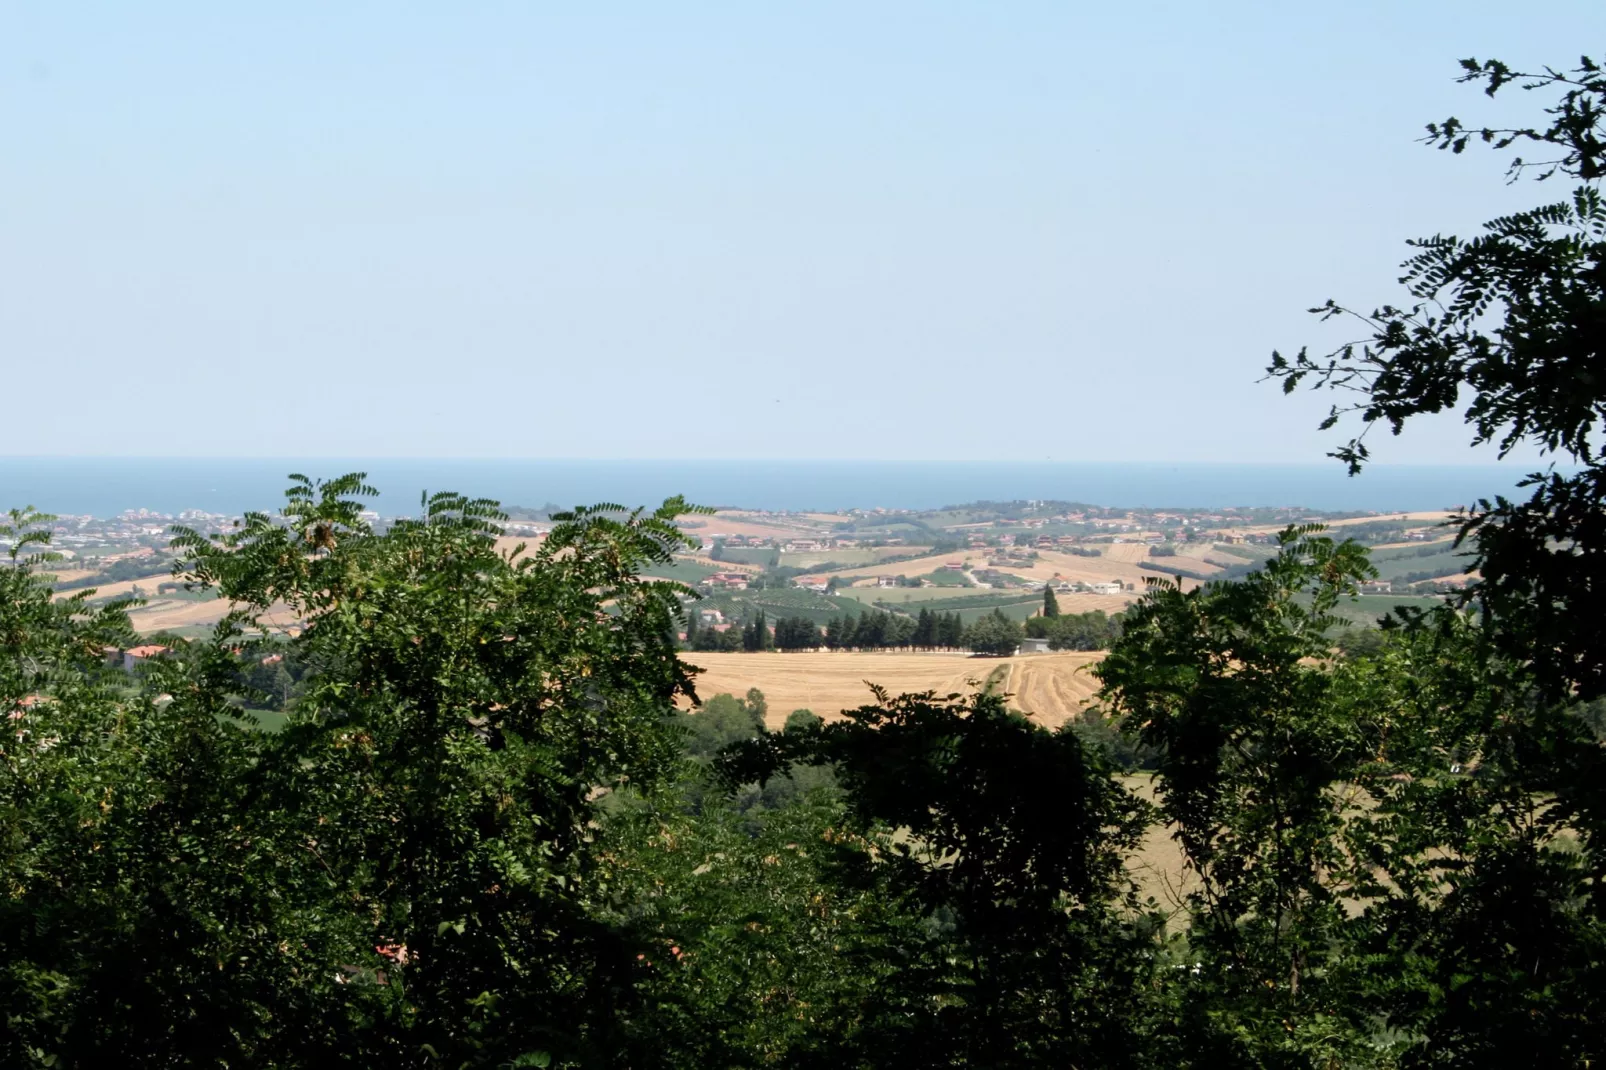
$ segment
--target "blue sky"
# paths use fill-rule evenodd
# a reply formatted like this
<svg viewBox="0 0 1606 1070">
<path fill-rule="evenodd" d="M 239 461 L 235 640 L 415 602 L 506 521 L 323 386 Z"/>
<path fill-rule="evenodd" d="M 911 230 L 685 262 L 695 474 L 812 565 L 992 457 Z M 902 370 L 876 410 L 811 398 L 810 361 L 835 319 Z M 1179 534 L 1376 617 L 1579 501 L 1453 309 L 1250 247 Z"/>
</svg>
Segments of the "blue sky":
<svg viewBox="0 0 1606 1070">
<path fill-rule="evenodd" d="M 1199 461 L 1318 460 L 1335 439 L 1313 430 L 1325 400 L 1286 400 L 1258 377 L 1271 350 L 1333 340 L 1302 310 L 1331 296 L 1366 306 L 1389 299 L 1404 237 L 1474 226 L 1547 190 L 1503 185 L 1503 155 L 1447 156 L 1414 143 L 1426 120 L 1524 118 L 1534 101 L 1488 99 L 1453 81 L 1458 57 L 1496 55 L 1516 65 L 1564 64 L 1606 42 L 1606 3 L 1590 2 L 1271 4 L 1198 3 L 422 4 L 64 4 L 0 2 L 0 360 L 8 401 L 0 454 L 251 456 L 728 457 Z M 1474 461 L 1460 425 L 1444 420 L 1379 446 L 1381 460 Z"/>
</svg>

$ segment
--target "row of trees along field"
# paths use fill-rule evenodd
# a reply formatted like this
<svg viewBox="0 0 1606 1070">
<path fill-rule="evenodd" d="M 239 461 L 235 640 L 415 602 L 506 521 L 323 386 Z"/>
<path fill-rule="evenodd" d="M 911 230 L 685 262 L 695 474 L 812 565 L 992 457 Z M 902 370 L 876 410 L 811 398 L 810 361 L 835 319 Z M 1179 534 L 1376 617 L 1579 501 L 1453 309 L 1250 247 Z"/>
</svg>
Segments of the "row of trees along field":
<svg viewBox="0 0 1606 1070">
<path fill-rule="evenodd" d="M 807 617 L 778 618 L 772 628 L 761 610 L 739 626 L 719 630 L 699 624 L 692 606 L 685 635 L 686 648 L 693 651 L 846 650 L 967 650 L 996 655 L 1013 654 L 1023 636 L 1049 639 L 1052 650 L 1105 650 L 1119 634 L 1119 616 L 1110 619 L 1101 610 L 1077 615 L 1030 618 L 1023 626 L 996 610 L 965 626 L 959 614 L 922 609 L 914 616 L 871 609 L 859 615 L 849 613 L 829 620 L 823 630 Z"/>
<path fill-rule="evenodd" d="M 184 572 L 237 607 L 215 630 L 128 675 L 102 652 L 136 642 L 122 604 L 53 592 L 41 515 L 12 512 L 10 567 L 0 568 L 0 1065 L 11 1067 L 1388 1067 L 1595 1066 L 1606 1058 L 1606 754 L 1603 749 L 1606 470 L 1595 450 L 1606 405 L 1600 325 L 1606 312 L 1606 212 L 1600 199 L 1606 78 L 1586 59 L 1576 71 L 1518 75 L 1497 62 L 1465 64 L 1486 90 L 1551 92 L 1544 119 L 1529 129 L 1475 131 L 1452 119 L 1429 128 L 1440 147 L 1535 145 L 1541 174 L 1572 183 L 1564 198 L 1492 222 L 1477 237 L 1422 240 L 1406 265 L 1407 303 L 1349 319 L 1366 336 L 1325 356 L 1274 357 L 1272 375 L 1344 389 L 1362 423 L 1398 429 L 1419 413 L 1462 407 L 1476 441 L 1535 445 L 1569 463 L 1530 482 L 1527 499 L 1477 503 L 1461 529 L 1482 580 L 1459 603 L 1407 617 L 1342 657 L 1332 647 L 1333 610 L 1374 573 L 1363 548 L 1309 527 L 1288 530 L 1267 565 L 1234 582 L 1150 585 L 1102 663 L 1100 707 L 1057 732 L 1017 715 L 993 690 L 957 698 L 890 694 L 826 722 L 804 713 L 767 732 L 754 695 L 683 714 L 697 677 L 675 648 L 684 587 L 643 576 L 686 546 L 677 499 L 655 511 L 575 510 L 527 555 L 499 554 L 494 503 L 439 493 L 420 516 L 376 534 L 362 519 L 363 477 L 293 481 L 285 507 L 217 537 L 175 531 Z M 277 732 L 259 722 L 262 653 L 288 645 L 298 670 Z M 1185 866 L 1154 881 L 1154 844 L 1170 840 Z M 264 640 L 271 619 L 302 622 L 294 639 Z M 1360 437 L 1338 452 L 1355 467 L 1369 459 Z"/>
</svg>

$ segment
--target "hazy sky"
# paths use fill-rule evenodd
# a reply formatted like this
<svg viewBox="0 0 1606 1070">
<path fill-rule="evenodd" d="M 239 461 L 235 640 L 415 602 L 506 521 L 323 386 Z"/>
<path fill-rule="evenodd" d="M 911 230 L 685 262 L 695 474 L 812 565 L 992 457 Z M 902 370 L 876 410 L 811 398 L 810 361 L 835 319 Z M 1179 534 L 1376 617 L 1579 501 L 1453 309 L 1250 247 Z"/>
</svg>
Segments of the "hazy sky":
<svg viewBox="0 0 1606 1070">
<path fill-rule="evenodd" d="M 0 2 L 0 454 L 903 458 L 1209 461 L 1318 460 L 1334 439 L 1313 431 L 1324 400 L 1287 401 L 1258 377 L 1271 350 L 1329 339 L 1302 310 L 1332 295 L 1365 306 L 1390 298 L 1405 236 L 1460 231 L 1549 190 L 1503 186 L 1504 154 L 1454 158 L 1413 143 L 1427 120 L 1531 115 L 1536 100 L 1493 101 L 1453 81 L 1458 57 L 1495 55 L 1517 65 L 1566 64 L 1606 43 L 1606 2 L 1122 3 L 326 4 Z M 1458 424 L 1379 444 L 1384 460 L 1471 461 Z"/>
</svg>

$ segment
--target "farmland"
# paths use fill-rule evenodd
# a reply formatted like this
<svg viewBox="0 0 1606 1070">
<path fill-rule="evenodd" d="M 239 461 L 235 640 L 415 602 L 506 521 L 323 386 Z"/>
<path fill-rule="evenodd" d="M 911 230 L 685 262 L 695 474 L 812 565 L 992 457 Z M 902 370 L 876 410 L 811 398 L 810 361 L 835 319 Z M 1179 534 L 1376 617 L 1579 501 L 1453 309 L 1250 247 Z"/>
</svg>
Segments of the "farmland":
<svg viewBox="0 0 1606 1070">
<path fill-rule="evenodd" d="M 1371 554 L 1371 560 L 1382 578 L 1391 581 L 1413 577 L 1422 578 L 1442 576 L 1457 576 L 1465 573 L 1470 563 L 1470 555 L 1466 549 L 1456 550 L 1452 539 L 1438 542 L 1409 544 L 1376 549 Z"/>
<path fill-rule="evenodd" d="M 772 622 L 783 617 L 802 617 L 821 625 L 842 613 L 858 611 L 861 607 L 852 600 L 831 597 L 811 591 L 794 588 L 769 588 L 706 596 L 693 604 L 697 610 L 719 610 L 727 619 L 738 620 L 747 614 L 762 611 Z"/>
<path fill-rule="evenodd" d="M 703 699 L 719 693 L 743 694 L 755 686 L 767 696 L 769 726 L 777 729 L 794 709 L 808 709 L 827 718 L 874 701 L 868 685 L 875 682 L 894 693 L 932 690 L 940 694 L 973 692 L 997 672 L 1002 690 L 1015 696 L 1010 704 L 1053 728 L 1075 715 L 1092 698 L 1098 683 L 1088 670 L 1103 654 L 1072 652 L 985 659 L 960 653 L 863 652 L 819 652 L 803 653 L 686 653 L 682 659 L 705 670 L 697 679 L 697 691 Z"/>
<path fill-rule="evenodd" d="M 1363 627 L 1375 626 L 1380 618 L 1400 607 L 1425 610 L 1444 603 L 1444 598 L 1435 596 L 1362 595 L 1355 599 L 1340 601 L 1331 612 L 1356 626 Z"/>
<path fill-rule="evenodd" d="M 791 553 L 782 552 L 779 559 L 781 566 L 811 569 L 827 565 L 846 567 L 860 567 L 872 565 L 891 557 L 918 555 L 925 547 L 892 546 L 856 549 L 846 548 Z"/>
</svg>

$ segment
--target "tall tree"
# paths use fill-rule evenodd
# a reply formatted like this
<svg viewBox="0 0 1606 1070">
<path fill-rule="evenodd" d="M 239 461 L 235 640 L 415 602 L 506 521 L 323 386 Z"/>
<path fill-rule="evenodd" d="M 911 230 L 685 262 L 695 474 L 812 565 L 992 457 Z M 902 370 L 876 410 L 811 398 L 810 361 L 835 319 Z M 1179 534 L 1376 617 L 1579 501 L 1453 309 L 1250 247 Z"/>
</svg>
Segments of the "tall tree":
<svg viewBox="0 0 1606 1070">
<path fill-rule="evenodd" d="M 929 649 L 937 645 L 937 624 L 935 616 L 929 608 L 922 608 L 918 613 L 915 630 L 912 637 L 912 644 L 923 649 Z"/>
<path fill-rule="evenodd" d="M 1045 584 L 1043 591 L 1043 602 L 1042 617 L 1047 618 L 1054 618 L 1060 616 L 1060 609 L 1055 591 L 1051 585 Z"/>
</svg>

